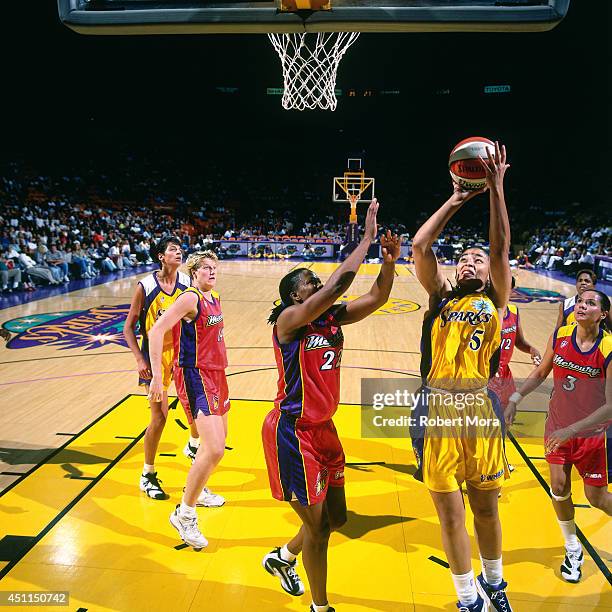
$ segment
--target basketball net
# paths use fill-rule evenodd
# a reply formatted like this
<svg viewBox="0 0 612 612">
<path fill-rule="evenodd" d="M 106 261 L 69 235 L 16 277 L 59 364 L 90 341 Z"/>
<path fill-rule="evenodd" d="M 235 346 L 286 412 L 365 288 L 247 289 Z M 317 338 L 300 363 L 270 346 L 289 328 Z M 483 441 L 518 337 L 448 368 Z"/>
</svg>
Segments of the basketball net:
<svg viewBox="0 0 612 612">
<path fill-rule="evenodd" d="M 299 110 L 314 109 L 335 110 L 337 103 L 335 92 L 338 65 L 346 51 L 358 38 L 359 32 L 310 33 L 269 33 L 268 35 L 282 63 L 284 92 L 282 99 L 282 108 Z"/>
</svg>

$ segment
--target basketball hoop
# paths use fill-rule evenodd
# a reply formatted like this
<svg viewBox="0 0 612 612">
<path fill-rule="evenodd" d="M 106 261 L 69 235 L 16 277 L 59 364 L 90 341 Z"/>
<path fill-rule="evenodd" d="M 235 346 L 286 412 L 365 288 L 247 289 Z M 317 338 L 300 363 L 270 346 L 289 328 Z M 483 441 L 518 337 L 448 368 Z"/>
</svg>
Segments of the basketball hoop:
<svg viewBox="0 0 612 612">
<path fill-rule="evenodd" d="M 268 36 L 280 58 L 282 66 L 284 91 L 282 99 L 282 108 L 289 109 L 302 110 L 319 108 L 325 110 L 335 110 L 337 103 L 335 91 L 337 72 L 340 61 L 347 50 L 358 38 L 360 32 L 324 32 L 315 34 L 301 33 L 269 33 Z"/>
</svg>

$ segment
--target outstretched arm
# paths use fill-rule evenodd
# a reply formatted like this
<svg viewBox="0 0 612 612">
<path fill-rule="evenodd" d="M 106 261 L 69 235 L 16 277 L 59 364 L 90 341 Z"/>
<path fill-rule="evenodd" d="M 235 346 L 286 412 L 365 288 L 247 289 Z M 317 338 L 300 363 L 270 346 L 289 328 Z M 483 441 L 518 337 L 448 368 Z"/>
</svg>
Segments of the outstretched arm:
<svg viewBox="0 0 612 612">
<path fill-rule="evenodd" d="M 383 261 L 379 275 L 368 293 L 349 303 L 339 308 L 336 314 L 336 319 L 343 325 L 354 323 L 360 321 L 374 312 L 386 303 L 389 297 L 393 284 L 395 273 L 395 263 L 401 254 L 401 239 L 396 235 L 392 235 L 388 229 L 386 235 L 381 236 L 381 242 Z"/>
<path fill-rule="evenodd" d="M 553 337 L 551 336 L 548 342 L 546 352 L 539 365 L 531 372 L 518 391 L 511 395 L 510 399 L 504 412 L 505 421 L 508 426 L 512 425 L 515 417 L 518 403 L 527 395 L 533 391 L 542 384 L 552 370 L 553 364 Z"/>
<path fill-rule="evenodd" d="M 375 239 L 377 231 L 376 217 L 379 204 L 375 198 L 370 205 L 367 212 L 364 236 L 358 246 L 330 277 L 323 287 L 303 302 L 289 306 L 282 311 L 277 320 L 277 330 L 279 337 L 290 337 L 294 332 L 315 319 L 331 307 L 334 303 L 351 285 L 372 241 Z"/>
<path fill-rule="evenodd" d="M 438 265 L 436 256 L 432 248 L 433 244 L 449 221 L 461 207 L 467 201 L 485 190 L 473 191 L 464 191 L 455 183 L 453 194 L 419 229 L 413 239 L 412 248 L 417 278 L 429 295 L 440 295 L 445 291 L 450 291 L 451 287 L 449 282 L 442 273 Z"/>
<path fill-rule="evenodd" d="M 567 440 L 578 435 L 579 433 L 597 426 L 606 425 L 612 418 L 612 362 L 610 362 L 606 370 L 606 390 L 605 388 L 606 403 L 600 407 L 588 416 L 574 423 L 568 427 L 553 432 L 548 438 L 546 446 L 546 452 L 554 451 L 560 445 Z"/>
<path fill-rule="evenodd" d="M 503 183 L 506 170 L 510 167 L 506 162 L 506 149 L 496 141 L 494 154 L 487 148 L 488 160 L 480 160 L 486 172 L 486 184 L 489 191 L 490 201 L 489 247 L 490 263 L 490 274 L 493 293 L 492 298 L 497 308 L 505 309 L 511 293 L 511 273 L 508 256 L 510 247 L 510 228 L 504 194 L 504 187 Z"/>
<path fill-rule="evenodd" d="M 542 357 L 538 349 L 531 345 L 526 339 L 523 331 L 521 322 L 521 318 L 519 316 L 518 321 L 516 340 L 516 347 L 522 352 L 530 354 L 531 359 L 535 366 L 539 366 L 542 360 Z"/>
</svg>

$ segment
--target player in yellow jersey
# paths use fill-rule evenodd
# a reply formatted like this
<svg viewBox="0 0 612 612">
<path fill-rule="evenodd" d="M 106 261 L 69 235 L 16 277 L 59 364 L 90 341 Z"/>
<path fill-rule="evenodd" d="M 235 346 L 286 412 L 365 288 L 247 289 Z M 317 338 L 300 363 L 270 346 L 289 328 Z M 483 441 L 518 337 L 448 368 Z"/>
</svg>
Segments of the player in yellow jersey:
<svg viewBox="0 0 612 612">
<path fill-rule="evenodd" d="M 496 143 L 494 152 L 481 162 L 486 171 L 486 188 L 478 192 L 465 192 L 455 183 L 453 195 L 425 223 L 414 236 L 412 248 L 418 279 L 429 295 L 429 307 L 423 323 L 421 375 L 423 379 L 422 399 L 413 415 L 419 427 L 410 428 L 419 471 L 429 490 L 441 524 L 442 540 L 459 600 L 458 607 L 462 612 L 480 612 L 490 610 L 512 611 L 504 590 L 507 584 L 503 579 L 501 528 L 498 513 L 498 495 L 501 482 L 508 474 L 503 448 L 503 417 L 496 396 L 487 392 L 488 379 L 495 373 L 501 339 L 501 315 L 505 310 L 511 291 L 511 273 L 509 265 L 510 229 L 504 196 L 503 178 L 508 167 L 505 148 Z M 468 200 L 485 190 L 490 192 L 489 254 L 482 248 L 467 248 L 460 257 L 456 270 L 455 286 L 445 277 L 431 247 L 448 222 Z M 475 580 L 471 565 L 471 544 L 465 525 L 465 507 L 460 487 L 465 481 L 482 563 L 482 574 Z"/>
<path fill-rule="evenodd" d="M 148 386 L 152 377 L 148 346 L 148 333 L 156 321 L 174 302 L 177 298 L 190 284 L 189 276 L 179 271 L 182 261 L 182 252 L 180 240 L 174 236 L 161 239 L 151 252 L 159 260 L 160 270 L 149 274 L 138 282 L 124 326 L 124 336 L 136 360 L 139 377 L 139 384 Z M 144 438 L 145 458 L 143 472 L 140 479 L 140 489 L 153 499 L 167 499 L 168 497 L 161 487 L 154 464 L 158 446 L 166 421 L 168 409 L 168 400 L 167 391 L 172 378 L 172 368 L 174 354 L 171 332 L 164 340 L 163 361 L 163 383 L 164 391 L 160 402 L 150 402 L 151 416 Z M 196 428 L 191 425 L 191 437 L 186 447 L 192 449 L 194 458 L 197 450 L 198 436 Z M 142 339 L 140 346 L 136 340 L 135 329 L 138 323 Z"/>
</svg>

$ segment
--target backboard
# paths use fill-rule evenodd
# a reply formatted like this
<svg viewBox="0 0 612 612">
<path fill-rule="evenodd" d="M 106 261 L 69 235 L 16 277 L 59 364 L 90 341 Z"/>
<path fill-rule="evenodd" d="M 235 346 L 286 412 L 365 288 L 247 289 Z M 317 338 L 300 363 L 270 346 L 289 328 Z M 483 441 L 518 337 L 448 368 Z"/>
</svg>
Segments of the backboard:
<svg viewBox="0 0 612 612">
<path fill-rule="evenodd" d="M 366 177 L 365 172 L 362 166 L 362 160 L 358 158 L 349 158 L 347 162 L 347 168 L 342 176 L 333 177 L 332 201 L 336 203 L 339 202 L 350 202 L 352 209 L 357 202 L 370 203 L 374 197 L 375 179 L 372 177 Z"/>
<path fill-rule="evenodd" d="M 280 5 L 272 0 L 155 0 L 57 0 L 60 19 L 65 25 L 82 34 L 115 35 L 234 33 L 347 32 L 478 32 L 539 31 L 550 30 L 563 19 L 567 12 L 571 0 L 331 0 L 331 10 L 286 12 L 279 10 Z"/>
</svg>

